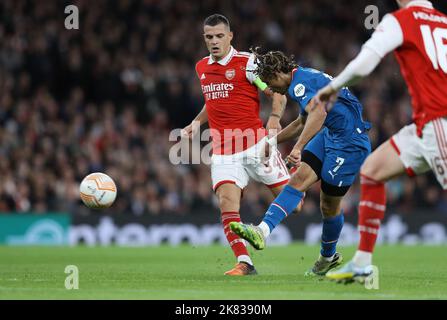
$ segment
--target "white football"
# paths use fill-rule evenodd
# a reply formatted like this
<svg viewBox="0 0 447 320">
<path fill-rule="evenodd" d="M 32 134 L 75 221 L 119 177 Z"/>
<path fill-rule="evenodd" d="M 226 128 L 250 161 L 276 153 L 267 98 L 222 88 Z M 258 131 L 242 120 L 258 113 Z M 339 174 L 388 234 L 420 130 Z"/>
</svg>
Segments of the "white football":
<svg viewBox="0 0 447 320">
<path fill-rule="evenodd" d="M 88 207 L 94 209 L 108 208 L 112 205 L 116 198 L 117 193 L 117 189 L 113 179 L 103 173 L 98 172 L 87 175 L 83 180 L 80 185 L 80 197 L 84 204 Z"/>
</svg>

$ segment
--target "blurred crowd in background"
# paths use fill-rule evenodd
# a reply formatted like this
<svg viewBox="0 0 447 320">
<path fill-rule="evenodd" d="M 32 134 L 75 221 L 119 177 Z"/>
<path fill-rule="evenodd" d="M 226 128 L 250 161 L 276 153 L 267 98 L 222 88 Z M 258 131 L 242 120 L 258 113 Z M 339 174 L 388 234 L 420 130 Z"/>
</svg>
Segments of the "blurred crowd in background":
<svg viewBox="0 0 447 320">
<path fill-rule="evenodd" d="M 117 183 L 119 195 L 111 211 L 125 215 L 193 214 L 201 212 L 218 212 L 217 202 L 211 187 L 210 170 L 208 165 L 172 165 L 169 161 L 169 151 L 174 142 L 168 140 L 170 130 L 188 125 L 204 105 L 199 83 L 194 69 L 196 61 L 208 54 L 203 41 L 203 20 L 212 13 L 221 13 L 229 18 L 234 35 L 233 47 L 244 52 L 252 46 L 260 46 L 264 49 L 279 49 L 294 55 L 299 63 L 335 75 L 353 58 L 372 31 L 365 28 L 365 7 L 372 2 L 379 6 L 380 17 L 398 7 L 393 1 L 336 1 L 326 0 L 300 1 L 291 0 L 277 1 L 218 1 L 214 0 L 192 1 L 144 0 L 46 1 L 2 0 L 0 4 L 0 212 L 27 212 L 68 211 L 74 214 L 89 214 L 77 195 L 79 183 L 87 173 L 99 171 L 109 174 Z M 374 148 L 411 121 L 410 101 L 405 84 L 393 55 L 388 55 L 372 75 L 352 89 L 364 104 L 364 117 L 374 124 L 369 134 Z M 388 184 L 388 208 L 404 214 L 418 208 L 446 212 L 447 198 L 431 173 L 412 179 L 403 177 Z M 244 191 L 241 211 L 262 215 L 272 198 L 266 186 L 252 182 Z M 64 7 L 74 3 L 80 10 L 79 30 L 66 30 Z M 304 214 L 318 214 L 319 184 L 305 196 Z M 347 214 L 354 214 L 359 200 L 359 186 L 358 181 L 350 190 L 343 204 Z M 290 102 L 282 122 L 283 127 L 297 116 L 297 106 Z M 262 117 L 266 122 L 270 109 L 270 100 L 262 96 Z M 293 145 L 280 146 L 284 157 Z"/>
</svg>

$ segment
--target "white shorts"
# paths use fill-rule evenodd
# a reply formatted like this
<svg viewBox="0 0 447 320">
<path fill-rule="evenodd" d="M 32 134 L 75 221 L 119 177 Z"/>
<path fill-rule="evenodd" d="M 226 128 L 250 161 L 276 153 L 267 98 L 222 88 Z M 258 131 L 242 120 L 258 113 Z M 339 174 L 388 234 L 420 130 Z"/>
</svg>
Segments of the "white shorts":
<svg viewBox="0 0 447 320">
<path fill-rule="evenodd" d="M 271 188 L 285 184 L 289 181 L 290 177 L 289 173 L 280 153 L 277 148 L 273 148 L 268 163 L 263 163 L 260 155 L 262 152 L 267 138 L 264 138 L 255 145 L 242 152 L 230 155 L 217 155 L 213 154 L 211 158 L 211 174 L 214 192 L 221 185 L 225 183 L 235 183 L 239 188 L 243 189 L 247 186 L 250 177 L 257 181 L 262 183 Z"/>
<path fill-rule="evenodd" d="M 421 139 L 417 134 L 416 124 L 412 124 L 404 127 L 389 140 L 398 153 L 401 160 L 406 168 L 408 175 L 411 176 L 422 174 L 430 170 L 432 170 L 443 189 L 447 189 L 447 118 L 438 118 L 426 124 L 423 129 Z"/>
</svg>

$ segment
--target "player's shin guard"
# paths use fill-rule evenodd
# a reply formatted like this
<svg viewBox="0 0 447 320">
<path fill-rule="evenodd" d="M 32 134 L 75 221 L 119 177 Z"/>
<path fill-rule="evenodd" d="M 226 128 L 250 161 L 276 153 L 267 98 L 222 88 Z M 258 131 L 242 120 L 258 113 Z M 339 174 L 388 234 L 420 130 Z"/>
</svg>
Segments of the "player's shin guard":
<svg viewBox="0 0 447 320">
<path fill-rule="evenodd" d="M 281 192 L 272 203 L 268 209 L 263 220 L 269 227 L 270 232 L 287 216 L 295 209 L 300 202 L 303 197 L 303 193 L 300 191 L 288 185 L 287 184 Z"/>
<path fill-rule="evenodd" d="M 323 227 L 322 234 L 321 249 L 320 254 L 324 257 L 333 257 L 336 251 L 336 246 L 341 232 L 343 227 L 344 221 L 344 216 L 342 211 L 340 214 L 334 217 L 326 218 L 323 219 Z"/>
<path fill-rule="evenodd" d="M 358 228 L 360 232 L 360 240 L 358 250 L 365 252 L 372 253 L 376 242 L 381 222 L 384 217 L 386 206 L 386 191 L 384 183 L 370 178 L 364 175 L 361 175 L 361 196 L 359 206 L 359 211 Z"/>
<path fill-rule="evenodd" d="M 229 223 L 234 221 L 241 222 L 240 216 L 239 212 L 222 212 L 221 217 L 225 235 L 227 239 L 234 254 L 240 263 L 242 261 L 252 264 L 250 257 L 244 242 L 241 238 L 230 230 Z"/>
</svg>

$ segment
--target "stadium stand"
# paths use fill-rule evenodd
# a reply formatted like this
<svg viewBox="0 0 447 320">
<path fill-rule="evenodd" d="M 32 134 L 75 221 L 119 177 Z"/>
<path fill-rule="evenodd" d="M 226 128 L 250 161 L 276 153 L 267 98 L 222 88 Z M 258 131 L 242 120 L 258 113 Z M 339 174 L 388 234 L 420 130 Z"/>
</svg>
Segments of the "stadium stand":
<svg viewBox="0 0 447 320">
<path fill-rule="evenodd" d="M 211 185 L 209 168 L 206 164 L 173 166 L 169 161 L 168 153 L 173 143 L 168 141 L 169 131 L 187 125 L 203 105 L 199 83 L 194 70 L 195 62 L 207 53 L 202 37 L 202 20 L 211 13 L 220 12 L 229 17 L 235 34 L 233 45 L 242 51 L 259 44 L 265 49 L 280 49 L 295 54 L 298 63 L 336 74 L 360 50 L 359 46 L 372 31 L 363 27 L 365 1 L 341 1 L 317 0 L 311 1 L 144 1 L 74 1 L 80 10 L 80 30 L 67 30 L 63 27 L 65 16 L 58 1 L 1 0 L 0 5 L 0 212 L 30 212 L 65 211 L 86 216 L 91 212 L 82 205 L 78 193 L 79 181 L 91 171 L 106 171 L 117 183 L 119 195 L 113 207 L 114 212 L 126 215 L 185 215 L 217 209 Z M 375 125 L 370 133 L 374 148 L 411 120 L 410 100 L 396 62 L 392 56 L 388 56 L 378 69 L 354 89 L 364 105 L 366 118 Z M 388 207 L 403 213 L 418 207 L 440 211 L 447 206 L 447 198 L 432 175 L 422 175 L 414 179 L 404 178 L 389 182 Z M 271 198 L 270 193 L 262 186 L 252 182 L 244 192 L 242 210 L 262 215 Z M 318 214 L 319 189 L 317 185 L 305 198 L 304 214 Z M 355 214 L 359 196 L 357 183 L 350 191 L 344 204 L 346 214 Z M 283 126 L 296 116 L 297 108 L 289 104 L 282 122 Z M 396 8 L 390 1 L 377 1 L 381 15 Z M 262 98 L 264 120 L 269 115 L 269 100 Z M 281 146 L 284 157 L 292 145 Z"/>
</svg>

